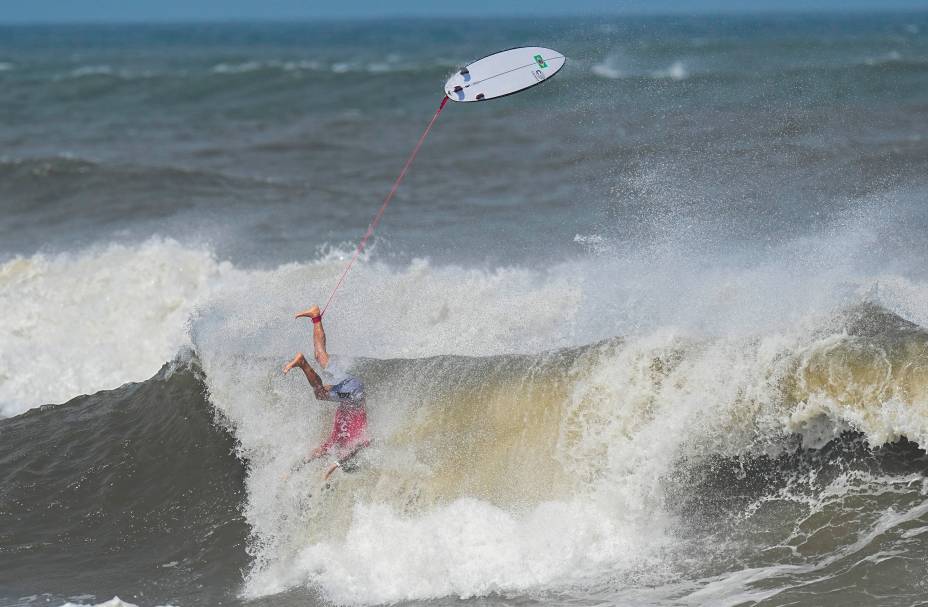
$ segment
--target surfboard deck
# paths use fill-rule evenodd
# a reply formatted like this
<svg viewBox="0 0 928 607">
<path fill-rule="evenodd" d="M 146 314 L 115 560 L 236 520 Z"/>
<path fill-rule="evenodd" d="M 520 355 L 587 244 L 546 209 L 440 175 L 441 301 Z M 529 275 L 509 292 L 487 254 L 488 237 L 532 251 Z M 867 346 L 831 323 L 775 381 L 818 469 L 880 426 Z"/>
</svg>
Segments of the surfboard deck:
<svg viewBox="0 0 928 607">
<path fill-rule="evenodd" d="M 452 101 L 465 102 L 484 101 L 516 93 L 541 83 L 553 76 L 566 64 L 566 58 L 560 53 L 548 48 L 532 46 L 509 49 L 493 54 L 470 63 L 447 80 L 445 87 L 446 94 Z"/>
</svg>

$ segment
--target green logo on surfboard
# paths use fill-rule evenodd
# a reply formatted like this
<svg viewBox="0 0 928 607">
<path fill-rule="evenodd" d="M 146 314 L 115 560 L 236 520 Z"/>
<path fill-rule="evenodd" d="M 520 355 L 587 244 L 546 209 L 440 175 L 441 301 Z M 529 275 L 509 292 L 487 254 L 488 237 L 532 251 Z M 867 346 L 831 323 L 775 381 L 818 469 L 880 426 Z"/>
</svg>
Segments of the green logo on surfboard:
<svg viewBox="0 0 928 607">
<path fill-rule="evenodd" d="M 545 68 L 549 66 L 540 54 L 539 55 L 535 55 L 533 58 L 536 62 L 540 68 Z"/>
</svg>

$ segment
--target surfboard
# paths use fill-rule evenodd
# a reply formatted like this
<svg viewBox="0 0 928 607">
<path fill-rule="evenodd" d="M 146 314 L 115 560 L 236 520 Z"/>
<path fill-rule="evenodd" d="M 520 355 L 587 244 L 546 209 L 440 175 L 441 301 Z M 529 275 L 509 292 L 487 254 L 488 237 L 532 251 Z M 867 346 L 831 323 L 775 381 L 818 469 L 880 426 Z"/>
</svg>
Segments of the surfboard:
<svg viewBox="0 0 928 607">
<path fill-rule="evenodd" d="M 445 89 L 447 97 L 454 101 L 463 102 L 484 101 L 516 93 L 546 81 L 557 73 L 566 64 L 566 58 L 560 53 L 551 49 L 531 46 L 513 48 L 490 55 L 473 62 L 461 69 L 446 82 Z"/>
</svg>

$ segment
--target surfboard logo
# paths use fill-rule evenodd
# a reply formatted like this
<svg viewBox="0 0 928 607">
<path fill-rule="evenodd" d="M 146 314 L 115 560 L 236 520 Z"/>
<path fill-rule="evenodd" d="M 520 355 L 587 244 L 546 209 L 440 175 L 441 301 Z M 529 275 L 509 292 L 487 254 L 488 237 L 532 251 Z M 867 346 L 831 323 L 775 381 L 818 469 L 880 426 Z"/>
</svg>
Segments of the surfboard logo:
<svg viewBox="0 0 928 607">
<path fill-rule="evenodd" d="M 545 76 L 543 72 L 539 69 L 533 71 L 533 75 L 535 79 L 539 82 L 540 82 L 545 79 Z"/>
<path fill-rule="evenodd" d="M 548 65 L 542 56 L 543 55 L 538 54 L 533 56 L 533 58 L 540 68 L 546 68 L 549 66 Z"/>
</svg>

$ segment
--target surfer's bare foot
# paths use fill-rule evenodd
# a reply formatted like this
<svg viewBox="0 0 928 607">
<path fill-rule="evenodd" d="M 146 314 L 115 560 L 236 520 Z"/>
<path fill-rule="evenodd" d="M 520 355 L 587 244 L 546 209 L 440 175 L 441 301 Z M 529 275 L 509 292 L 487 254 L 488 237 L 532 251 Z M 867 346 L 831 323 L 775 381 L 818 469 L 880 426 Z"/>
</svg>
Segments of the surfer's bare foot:
<svg viewBox="0 0 928 607">
<path fill-rule="evenodd" d="M 283 367 L 283 373 L 286 374 L 295 367 L 302 367 L 306 362 L 305 356 L 301 353 L 298 353 L 293 359 L 293 360 Z"/>
<path fill-rule="evenodd" d="M 301 317 L 314 318 L 320 316 L 321 312 L 318 305 L 315 305 L 310 308 L 296 314 L 294 318 L 303 318 Z"/>
</svg>

